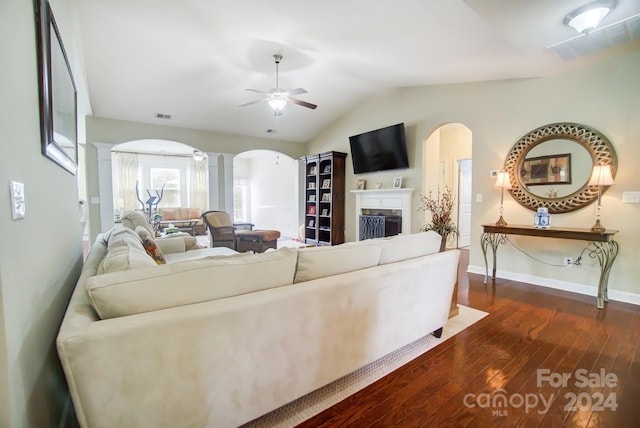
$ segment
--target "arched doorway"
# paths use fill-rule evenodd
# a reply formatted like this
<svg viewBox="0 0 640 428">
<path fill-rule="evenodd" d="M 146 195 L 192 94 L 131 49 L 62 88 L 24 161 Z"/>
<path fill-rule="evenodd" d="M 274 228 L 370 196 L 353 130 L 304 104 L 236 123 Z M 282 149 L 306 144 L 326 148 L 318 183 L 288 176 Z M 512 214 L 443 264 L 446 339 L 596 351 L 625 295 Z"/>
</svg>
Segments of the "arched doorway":
<svg viewBox="0 0 640 428">
<path fill-rule="evenodd" d="M 112 180 L 114 219 L 117 223 L 119 214 L 127 210 L 142 209 L 144 204 L 151 196 L 160 198 L 157 208 L 174 207 L 187 207 L 204 211 L 209 205 L 209 200 L 207 155 L 191 146 L 174 141 L 146 139 L 126 142 L 115 146 L 111 149 L 112 167 Z"/>
<path fill-rule="evenodd" d="M 456 239 L 448 239 L 447 247 L 461 248 L 470 245 L 470 239 L 472 184 L 472 131 L 464 125 L 459 123 L 447 123 L 435 129 L 424 142 L 423 177 L 423 194 L 427 194 L 430 190 L 435 193 L 439 190 L 450 189 L 456 199 L 453 216 L 459 235 Z M 428 220 L 430 213 L 425 213 L 425 224 Z"/>
</svg>

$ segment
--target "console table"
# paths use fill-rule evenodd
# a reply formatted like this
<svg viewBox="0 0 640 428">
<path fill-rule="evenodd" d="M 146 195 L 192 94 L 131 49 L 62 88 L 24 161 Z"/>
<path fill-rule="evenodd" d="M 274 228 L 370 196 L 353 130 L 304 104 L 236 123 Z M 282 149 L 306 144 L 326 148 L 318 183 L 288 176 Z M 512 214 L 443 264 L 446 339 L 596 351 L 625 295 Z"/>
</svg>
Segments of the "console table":
<svg viewBox="0 0 640 428">
<path fill-rule="evenodd" d="M 492 224 L 484 224 L 481 243 L 485 264 L 485 276 L 484 281 L 486 285 L 488 274 L 487 249 L 491 245 L 493 260 L 492 278 L 495 279 L 496 271 L 496 254 L 498 246 L 506 243 L 506 235 L 519 235 L 550 238 L 581 240 L 588 242 L 587 250 L 590 257 L 598 260 L 601 271 L 598 284 L 597 307 L 604 308 L 604 302 L 608 300 L 607 290 L 609 273 L 617 255 L 619 247 L 617 242 L 612 239 L 618 230 L 606 230 L 602 232 L 595 232 L 585 228 L 561 228 L 557 227 L 543 228 L 537 228 L 525 225 L 513 225 L 499 226 Z"/>
</svg>

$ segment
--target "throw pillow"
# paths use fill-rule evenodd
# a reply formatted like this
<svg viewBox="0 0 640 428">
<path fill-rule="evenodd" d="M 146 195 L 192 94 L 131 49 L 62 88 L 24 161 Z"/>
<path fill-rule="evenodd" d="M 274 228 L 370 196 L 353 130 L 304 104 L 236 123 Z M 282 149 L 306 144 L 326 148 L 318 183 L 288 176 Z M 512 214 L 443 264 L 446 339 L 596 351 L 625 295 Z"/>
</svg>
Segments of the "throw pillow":
<svg viewBox="0 0 640 428">
<path fill-rule="evenodd" d="M 148 237 L 141 241 L 148 255 L 151 256 L 158 265 L 162 264 L 166 264 L 166 261 L 162 252 L 158 247 L 155 241 L 152 238 Z"/>
<path fill-rule="evenodd" d="M 158 264 L 166 264 L 166 261 L 164 255 L 156 243 L 155 240 L 144 227 L 138 226 L 135 230 L 142 242 L 143 247 L 149 256 Z"/>
<path fill-rule="evenodd" d="M 146 228 L 153 237 L 154 232 L 152 226 L 150 225 L 146 215 L 139 211 L 126 211 L 121 215 L 122 225 L 123 226 L 133 231 L 135 231 L 138 226 L 142 226 Z"/>
</svg>

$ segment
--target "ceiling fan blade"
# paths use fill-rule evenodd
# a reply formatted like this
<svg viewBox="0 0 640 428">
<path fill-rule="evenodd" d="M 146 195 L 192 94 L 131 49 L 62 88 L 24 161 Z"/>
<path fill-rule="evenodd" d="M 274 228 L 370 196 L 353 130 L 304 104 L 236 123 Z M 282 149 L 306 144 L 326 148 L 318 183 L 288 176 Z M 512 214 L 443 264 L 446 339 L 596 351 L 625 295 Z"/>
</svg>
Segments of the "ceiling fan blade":
<svg viewBox="0 0 640 428">
<path fill-rule="evenodd" d="M 312 109 L 316 109 L 317 107 L 317 105 L 303 101 L 298 99 L 292 98 L 288 98 L 288 101 L 295 104 Z"/>
<path fill-rule="evenodd" d="M 266 101 L 268 100 L 268 98 L 264 98 L 262 99 L 254 100 L 254 101 L 239 105 L 239 107 L 242 107 L 251 105 Z"/>
<path fill-rule="evenodd" d="M 294 89 L 287 91 L 289 95 L 298 95 L 307 93 L 307 91 L 305 89 L 301 88 L 297 88 L 295 89 Z"/>
<path fill-rule="evenodd" d="M 245 89 L 245 90 L 259 93 L 264 94 L 268 94 L 268 92 L 266 92 L 254 89 L 247 89 L 249 88 Z"/>
</svg>

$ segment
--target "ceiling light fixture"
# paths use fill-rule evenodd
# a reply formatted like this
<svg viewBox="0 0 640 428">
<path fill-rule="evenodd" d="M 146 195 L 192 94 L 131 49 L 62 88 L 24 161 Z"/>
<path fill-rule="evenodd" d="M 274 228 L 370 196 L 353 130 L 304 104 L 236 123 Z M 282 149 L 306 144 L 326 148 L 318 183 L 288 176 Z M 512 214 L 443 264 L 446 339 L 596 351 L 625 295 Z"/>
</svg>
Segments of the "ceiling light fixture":
<svg viewBox="0 0 640 428">
<path fill-rule="evenodd" d="M 204 152 L 203 152 L 199 150 L 195 149 L 192 156 L 195 161 L 200 161 L 204 160 L 205 156 Z"/>
<path fill-rule="evenodd" d="M 563 23 L 573 28 L 581 34 L 587 34 L 597 28 L 603 18 L 615 8 L 616 4 L 616 0 L 598 0 L 582 6 L 572 11 L 564 18 Z"/>
<path fill-rule="evenodd" d="M 283 93 L 274 93 L 273 96 L 274 98 L 270 99 L 268 102 L 269 105 L 274 111 L 275 116 L 281 116 L 284 108 L 287 103 L 286 96 L 287 98 L 287 93 L 285 92 Z"/>
</svg>

